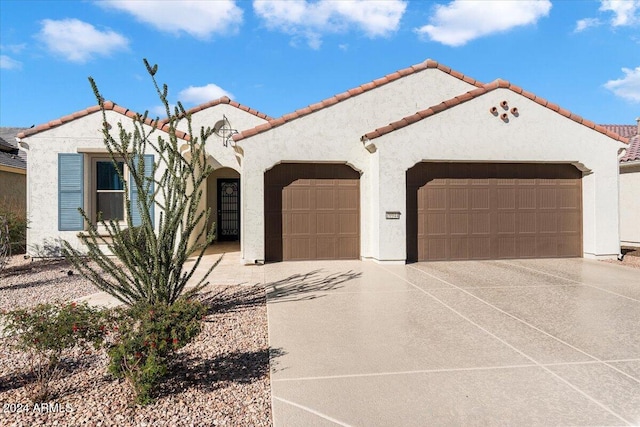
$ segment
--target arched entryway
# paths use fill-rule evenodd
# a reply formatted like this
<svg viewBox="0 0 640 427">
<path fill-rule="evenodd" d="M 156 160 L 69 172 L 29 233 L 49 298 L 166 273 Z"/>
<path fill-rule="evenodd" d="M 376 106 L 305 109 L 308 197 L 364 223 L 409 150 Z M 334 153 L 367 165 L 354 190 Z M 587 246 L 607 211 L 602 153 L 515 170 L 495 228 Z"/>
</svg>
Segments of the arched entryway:
<svg viewBox="0 0 640 427">
<path fill-rule="evenodd" d="M 207 208 L 210 208 L 209 228 L 212 222 L 216 222 L 216 241 L 239 241 L 241 227 L 240 223 L 241 219 L 240 214 L 240 174 L 232 168 L 223 167 L 213 171 L 207 178 Z"/>
</svg>

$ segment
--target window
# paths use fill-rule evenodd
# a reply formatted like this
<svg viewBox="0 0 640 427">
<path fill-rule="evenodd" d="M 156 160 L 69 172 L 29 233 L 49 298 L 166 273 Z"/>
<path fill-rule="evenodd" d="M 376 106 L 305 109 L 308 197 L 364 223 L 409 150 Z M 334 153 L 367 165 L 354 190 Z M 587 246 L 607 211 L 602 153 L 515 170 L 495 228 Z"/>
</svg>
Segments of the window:
<svg viewBox="0 0 640 427">
<path fill-rule="evenodd" d="M 124 180 L 130 180 L 130 171 L 123 161 L 117 161 L 115 165 L 105 154 L 75 153 L 58 153 L 58 231 L 82 231 L 88 226 L 79 211 L 79 207 L 86 212 L 90 221 L 97 223 L 100 218 L 104 220 L 125 221 L 127 213 L 125 207 Z M 137 187 L 129 186 L 130 207 L 129 212 L 132 225 L 137 226 L 143 222 L 143 215 L 139 208 Z M 150 176 L 154 166 L 154 156 L 150 154 L 144 154 L 145 175 Z M 150 205 L 148 213 L 152 224 L 154 223 L 154 205 Z M 153 182 L 148 190 L 152 193 L 154 189 Z"/>
<path fill-rule="evenodd" d="M 125 199 L 124 194 L 124 185 L 121 176 L 124 176 L 124 162 L 120 161 L 115 165 L 111 160 L 105 159 L 96 159 L 93 163 L 93 168 L 95 179 L 95 186 L 94 213 L 93 218 L 97 223 L 101 219 L 107 221 L 111 220 L 120 221 L 124 221 L 124 203 Z"/>
</svg>

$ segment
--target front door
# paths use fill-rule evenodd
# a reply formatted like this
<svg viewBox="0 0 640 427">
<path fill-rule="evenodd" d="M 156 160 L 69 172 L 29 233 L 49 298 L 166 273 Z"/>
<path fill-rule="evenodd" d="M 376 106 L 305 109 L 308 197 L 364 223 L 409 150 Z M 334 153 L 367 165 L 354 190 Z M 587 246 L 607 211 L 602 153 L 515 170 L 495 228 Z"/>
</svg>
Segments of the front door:
<svg viewBox="0 0 640 427">
<path fill-rule="evenodd" d="M 240 198 L 239 179 L 226 179 L 218 179 L 218 197 L 217 204 L 218 208 L 217 219 L 217 240 L 222 241 L 236 241 L 240 239 Z"/>
</svg>

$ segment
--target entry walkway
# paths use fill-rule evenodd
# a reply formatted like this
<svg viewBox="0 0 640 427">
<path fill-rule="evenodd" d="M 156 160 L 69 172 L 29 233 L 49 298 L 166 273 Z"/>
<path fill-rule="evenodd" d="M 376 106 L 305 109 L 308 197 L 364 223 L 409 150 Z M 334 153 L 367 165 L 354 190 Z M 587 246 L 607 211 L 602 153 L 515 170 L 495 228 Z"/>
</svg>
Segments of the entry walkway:
<svg viewBox="0 0 640 427">
<path fill-rule="evenodd" d="M 636 269 L 581 259 L 546 260 L 433 263 L 387 266 L 366 262 L 308 262 L 269 264 L 264 267 L 267 286 L 274 426 L 505 425 L 640 425 L 640 274 Z"/>
</svg>

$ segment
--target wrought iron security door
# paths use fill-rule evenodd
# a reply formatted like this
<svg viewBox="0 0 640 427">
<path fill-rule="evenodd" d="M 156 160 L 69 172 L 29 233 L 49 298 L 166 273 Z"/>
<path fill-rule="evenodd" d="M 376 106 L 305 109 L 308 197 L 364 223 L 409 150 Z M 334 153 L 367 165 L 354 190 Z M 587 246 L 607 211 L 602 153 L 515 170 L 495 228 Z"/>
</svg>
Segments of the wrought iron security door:
<svg viewBox="0 0 640 427">
<path fill-rule="evenodd" d="M 217 240 L 222 241 L 228 241 L 239 240 L 240 236 L 240 200 L 239 179 L 218 179 L 218 204 L 217 227 Z"/>
</svg>

